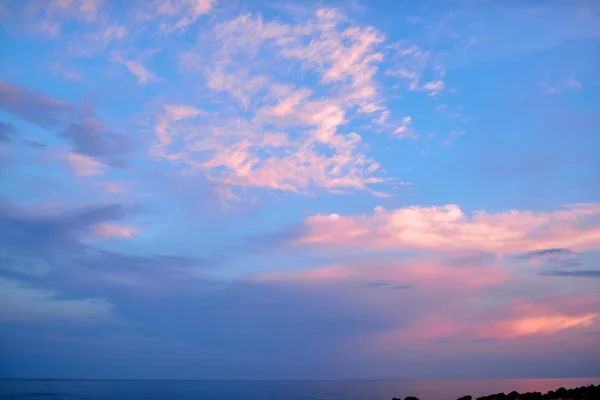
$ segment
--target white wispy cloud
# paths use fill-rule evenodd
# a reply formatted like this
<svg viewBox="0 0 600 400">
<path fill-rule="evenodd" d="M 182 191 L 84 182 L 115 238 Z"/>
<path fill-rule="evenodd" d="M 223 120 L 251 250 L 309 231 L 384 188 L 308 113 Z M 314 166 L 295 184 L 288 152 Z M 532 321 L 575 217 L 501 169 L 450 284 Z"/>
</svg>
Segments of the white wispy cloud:
<svg viewBox="0 0 600 400">
<path fill-rule="evenodd" d="M 423 91 L 427 92 L 429 96 L 437 96 L 446 89 L 446 85 L 443 79 L 446 73 L 443 65 L 434 58 L 431 51 L 425 50 L 416 44 L 406 45 L 405 43 L 399 42 L 391 46 L 395 51 L 394 58 L 395 62 L 392 68 L 385 72 L 389 75 L 395 77 L 401 80 L 409 91 Z M 429 79 L 423 78 L 426 73 L 433 77 Z"/>
<path fill-rule="evenodd" d="M 415 139 L 419 136 L 411 127 L 412 122 L 412 118 L 409 116 L 405 116 L 402 120 L 401 124 L 393 133 L 402 139 Z"/>
<path fill-rule="evenodd" d="M 217 2 L 216 0 L 152 0 L 148 1 L 139 2 L 139 8 L 137 14 L 138 19 L 145 21 L 159 20 L 160 25 L 163 31 L 171 31 L 176 30 L 181 31 L 185 30 L 202 16 L 210 12 Z"/>
<path fill-rule="evenodd" d="M 135 76 L 141 86 L 142 85 L 154 81 L 158 79 L 144 64 L 145 60 L 149 55 L 139 55 L 135 58 L 129 59 L 124 56 L 119 52 L 115 51 L 112 55 L 111 59 L 115 62 L 123 65 L 131 74 Z"/>
<path fill-rule="evenodd" d="M 573 75 L 567 78 L 553 84 L 547 81 L 542 82 L 538 83 L 544 94 L 553 95 L 560 94 L 566 91 L 577 91 L 582 89 L 582 84 Z"/>
</svg>

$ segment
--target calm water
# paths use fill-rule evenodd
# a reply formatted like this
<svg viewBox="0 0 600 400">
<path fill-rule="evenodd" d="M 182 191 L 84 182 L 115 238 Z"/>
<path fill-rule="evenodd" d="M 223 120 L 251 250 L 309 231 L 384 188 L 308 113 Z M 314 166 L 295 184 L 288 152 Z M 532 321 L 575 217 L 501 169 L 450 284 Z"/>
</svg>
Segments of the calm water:
<svg viewBox="0 0 600 400">
<path fill-rule="evenodd" d="M 19 400 L 139 400 L 289 400 L 390 400 L 394 397 L 416 396 L 423 400 L 455 400 L 461 396 L 469 394 L 475 397 L 498 392 L 508 392 L 515 390 L 520 392 L 535 391 L 545 392 L 563 386 L 567 388 L 600 383 L 600 378 L 584 378 L 580 379 L 520 379 L 498 380 L 374 381 L 173 381 L 47 380 L 10 380 L 0 381 L 0 398 Z"/>
</svg>

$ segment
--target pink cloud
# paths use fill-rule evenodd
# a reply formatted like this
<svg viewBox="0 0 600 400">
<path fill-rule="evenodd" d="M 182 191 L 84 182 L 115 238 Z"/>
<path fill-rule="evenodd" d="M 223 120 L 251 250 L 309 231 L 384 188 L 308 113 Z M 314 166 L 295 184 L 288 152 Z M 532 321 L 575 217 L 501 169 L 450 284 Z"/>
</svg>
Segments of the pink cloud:
<svg viewBox="0 0 600 400">
<path fill-rule="evenodd" d="M 283 282 L 287 281 L 294 282 L 301 282 L 330 281 L 347 279 L 351 276 L 347 268 L 336 266 L 329 266 L 325 267 L 297 270 L 284 270 L 266 271 L 255 276 L 251 279 L 261 282 Z"/>
<path fill-rule="evenodd" d="M 377 175 L 380 166 L 366 154 L 361 136 L 355 132 L 343 132 L 343 128 L 359 113 L 389 114 L 378 92 L 374 78 L 383 57 L 382 48 L 383 36 L 376 29 L 355 24 L 336 9 L 319 9 L 307 20 L 292 24 L 265 20 L 259 15 L 246 14 L 217 25 L 210 40 L 219 44 L 213 55 L 207 58 L 205 45 L 187 52 L 182 59 L 183 67 L 201 72 L 211 90 L 229 97 L 232 106 L 241 107 L 249 116 L 210 114 L 199 118 L 171 119 L 163 115 L 157 118 L 156 131 L 157 140 L 152 153 L 186 167 L 186 173 L 199 172 L 218 184 L 237 187 L 256 187 L 304 193 L 317 187 L 337 193 L 345 189 L 367 190 L 369 185 L 383 182 Z M 319 89 L 297 86 L 297 72 L 285 73 L 300 66 L 301 71 L 312 70 L 319 76 Z M 259 56 L 259 49 L 273 56 L 266 61 Z M 279 73 L 273 74 L 273 62 L 289 67 L 278 68 Z M 387 118 L 374 118 L 383 122 Z"/>
<path fill-rule="evenodd" d="M 203 114 L 202 111 L 192 106 L 184 105 L 167 104 L 163 106 L 163 112 L 159 114 L 158 120 L 154 130 L 158 141 L 156 145 L 154 146 L 152 151 L 154 155 L 160 155 L 166 157 L 168 157 L 163 153 L 162 148 L 171 144 L 173 140 L 172 137 L 173 131 L 170 127 L 171 124 L 180 120 L 192 118 Z"/>
<path fill-rule="evenodd" d="M 591 219 L 600 216 L 600 204 L 578 204 L 564 207 L 558 211 L 546 213 L 537 213 L 515 210 L 491 214 L 484 211 L 475 212 L 470 218 L 456 205 L 448 205 L 440 207 L 425 207 L 415 206 L 392 210 L 386 210 L 381 207 L 376 208 L 373 215 L 340 216 L 336 214 L 311 216 L 305 222 L 306 234 L 294 242 L 299 245 L 316 244 L 326 246 L 351 246 L 369 249 L 382 249 L 386 248 L 403 249 L 458 250 L 462 249 L 487 251 L 499 254 L 517 253 L 548 248 L 569 248 L 576 251 L 600 249 L 600 227 L 591 223 Z"/>
<path fill-rule="evenodd" d="M 417 139 L 418 135 L 411 127 L 412 122 L 412 118 L 409 116 L 405 116 L 402 120 L 401 124 L 393 133 L 402 139 Z"/>
<path fill-rule="evenodd" d="M 229 92 L 232 97 L 237 99 L 244 107 L 248 107 L 256 93 L 265 87 L 268 83 L 268 79 L 263 76 L 250 76 L 247 71 L 239 70 L 234 73 L 228 73 L 220 69 L 214 69 L 205 71 L 207 79 L 207 86 L 211 89 L 217 91 Z"/>
<path fill-rule="evenodd" d="M 69 20 L 77 20 L 89 23 L 97 20 L 100 15 L 104 0 L 82 0 L 76 1 L 52 0 L 34 1 L 26 3 L 25 10 L 25 14 L 28 19 L 27 23 L 32 31 L 56 37 L 60 34 L 64 23 Z"/>
<path fill-rule="evenodd" d="M 557 296 L 544 300 L 530 301 L 522 299 L 513 301 L 507 304 L 500 310 L 490 313 L 491 321 L 483 317 L 481 325 L 473 329 L 478 336 L 485 337 L 511 338 L 532 335 L 552 335 L 560 331 L 591 326 L 600 313 L 598 296 L 591 293 Z"/>
<path fill-rule="evenodd" d="M 368 342 L 376 348 L 389 349 L 419 346 L 430 346 L 435 341 L 444 339 L 455 341 L 458 348 L 474 340 L 503 340 L 513 344 L 517 341 L 531 337 L 537 337 L 540 344 L 546 342 L 546 338 L 559 332 L 588 327 L 592 325 L 595 318 L 599 316 L 598 312 L 584 314 L 564 315 L 557 314 L 543 315 L 527 318 L 521 318 L 517 317 L 513 319 L 480 321 L 474 320 L 463 320 L 455 315 L 433 313 L 420 318 L 405 329 L 386 331 L 373 335 Z"/>
<path fill-rule="evenodd" d="M 259 114 L 261 120 L 289 126 L 293 124 L 306 130 L 306 135 L 296 139 L 288 133 L 269 130 L 254 122 L 239 120 L 220 122 L 215 125 L 201 126 L 193 117 L 183 120 L 161 116 L 155 129 L 158 141 L 154 146 L 153 153 L 167 159 L 186 164 L 191 171 L 198 170 L 205 172 L 210 179 L 226 185 L 262 187 L 296 192 L 314 187 L 333 189 L 338 188 L 364 189 L 367 184 L 379 182 L 379 178 L 369 176 L 379 167 L 376 163 L 360 153 L 360 136 L 354 133 L 342 135 L 337 132 L 337 127 L 345 121 L 344 112 L 336 104 L 306 101 L 296 104 L 281 102 Z M 182 147 L 173 147 L 173 137 L 189 131 L 185 138 L 186 144 Z M 315 147 L 320 143 L 329 146 L 335 154 L 328 156 L 320 153 Z"/>
<path fill-rule="evenodd" d="M 437 290 L 441 289 L 445 292 L 469 289 L 480 289 L 504 284 L 510 280 L 509 275 L 504 269 L 494 266 L 488 266 L 484 268 L 478 265 L 458 267 L 450 266 L 431 260 L 383 263 L 379 262 L 372 265 L 366 262 L 359 262 L 346 265 L 338 265 L 301 269 L 266 271 L 251 278 L 258 281 L 272 281 L 306 283 L 325 281 L 333 282 L 346 281 L 369 283 L 375 281 L 394 282 L 400 285 L 415 285 L 428 290 Z"/>
<path fill-rule="evenodd" d="M 391 328 L 356 338 L 355 345 L 375 351 L 387 351 L 406 348 L 449 348 L 439 343 L 452 342 L 454 350 L 479 348 L 493 351 L 522 349 L 526 351 L 546 351 L 557 334 L 570 338 L 598 324 L 600 313 L 600 297 L 593 290 L 586 292 L 594 285 L 563 286 L 553 298 L 538 297 L 547 294 L 553 283 L 542 277 L 524 273 L 511 267 L 508 260 L 492 260 L 485 263 L 451 263 L 430 259 L 387 261 L 375 259 L 364 259 L 348 263 L 313 268 L 267 271 L 249 278 L 256 282 L 272 284 L 287 284 L 315 290 L 341 291 L 363 310 L 369 310 L 386 319 Z M 529 345 L 531 338 L 536 338 L 535 346 Z M 590 341 L 576 345 L 585 348 Z"/>
<path fill-rule="evenodd" d="M 64 156 L 76 175 L 83 176 L 90 176 L 102 174 L 106 173 L 108 167 L 90 157 L 85 156 L 80 154 L 73 153 L 69 153 Z"/>
<path fill-rule="evenodd" d="M 551 315 L 522 318 L 518 318 L 507 323 L 506 330 L 509 335 L 517 336 L 535 334 L 541 333 L 546 334 L 552 334 L 561 330 L 576 327 L 586 327 L 592 325 L 594 319 L 600 314 L 596 313 L 589 313 L 587 314 L 571 316 L 567 315 Z"/>
<path fill-rule="evenodd" d="M 112 57 L 113 61 L 121 64 L 126 67 L 129 72 L 136 77 L 140 85 L 155 81 L 158 79 L 144 64 L 143 56 L 139 56 L 134 59 L 125 59 L 121 54 L 117 52 L 113 52 Z"/>
<path fill-rule="evenodd" d="M 210 12 L 213 7 L 217 2 L 216 0 L 154 0 L 142 2 L 143 6 L 138 11 L 138 18 L 142 20 L 149 20 L 158 19 L 162 20 L 162 29 L 167 32 L 176 29 L 183 31 L 198 20 L 198 18 Z"/>
<path fill-rule="evenodd" d="M 443 78 L 445 75 L 445 71 L 442 65 L 435 60 L 431 52 L 423 49 L 415 44 L 408 46 L 402 43 L 397 43 L 392 46 L 396 48 L 396 52 L 394 56 L 395 64 L 392 68 L 387 71 L 387 74 L 400 79 L 407 83 L 407 87 L 409 91 L 426 91 L 431 98 L 438 95 L 447 88 Z M 426 73 L 433 74 L 436 79 L 427 82 L 423 84 L 422 79 Z"/>
<path fill-rule="evenodd" d="M 96 185 L 102 187 L 107 193 L 116 194 L 124 192 L 128 184 L 124 182 L 110 181 L 107 181 L 103 182 L 97 182 Z"/>
<path fill-rule="evenodd" d="M 139 230 L 135 228 L 127 226 L 120 226 L 108 224 L 102 224 L 94 227 L 92 231 L 93 235 L 98 237 L 107 238 L 131 238 L 139 233 Z"/>
<path fill-rule="evenodd" d="M 524 299 L 513 302 L 504 302 L 491 306 L 472 306 L 471 301 L 475 301 L 479 304 L 489 302 L 493 297 L 486 297 L 485 292 L 470 293 L 466 299 L 454 299 L 446 292 L 439 294 L 433 303 L 434 307 L 416 318 L 407 328 L 393 329 L 375 334 L 367 340 L 369 346 L 382 349 L 388 349 L 419 346 L 428 347 L 440 340 L 451 340 L 456 350 L 475 341 L 500 340 L 496 346 L 500 349 L 513 348 L 521 343 L 528 343 L 528 338 L 533 337 L 537 338 L 537 345 L 544 346 L 549 344 L 552 337 L 558 334 L 568 334 L 592 326 L 600 315 L 597 295 L 588 294 L 572 296 L 558 296 L 546 304 Z"/>
</svg>

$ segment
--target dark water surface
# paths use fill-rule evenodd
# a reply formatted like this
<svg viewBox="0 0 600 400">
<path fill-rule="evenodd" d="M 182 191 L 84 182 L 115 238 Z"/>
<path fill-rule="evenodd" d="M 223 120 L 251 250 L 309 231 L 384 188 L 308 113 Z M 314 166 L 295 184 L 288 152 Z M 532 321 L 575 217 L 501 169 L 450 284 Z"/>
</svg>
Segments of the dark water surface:
<svg viewBox="0 0 600 400">
<path fill-rule="evenodd" d="M 521 392 L 532 391 L 546 392 L 563 386 L 567 388 L 600 383 L 600 378 L 567 378 L 565 379 L 524 379 L 484 380 L 356 381 L 197 381 L 145 380 L 8 380 L 0 381 L 0 398 L 18 400 L 178 400 L 348 400 L 390 400 L 394 397 L 416 396 L 423 400 L 454 400 L 463 395 L 480 396 L 500 392 L 508 393 L 513 390 Z"/>
</svg>

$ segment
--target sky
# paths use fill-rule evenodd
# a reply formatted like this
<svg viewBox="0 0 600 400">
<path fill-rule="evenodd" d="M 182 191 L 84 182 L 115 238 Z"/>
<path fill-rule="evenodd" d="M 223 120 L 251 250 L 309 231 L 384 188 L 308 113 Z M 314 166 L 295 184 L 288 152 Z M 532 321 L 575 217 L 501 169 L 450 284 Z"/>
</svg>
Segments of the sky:
<svg viewBox="0 0 600 400">
<path fill-rule="evenodd" d="M 593 1 L 425 1 L 47 0 L 0 0 L 0 378 L 316 379 L 579 377 L 600 376 L 600 3 Z"/>
</svg>

